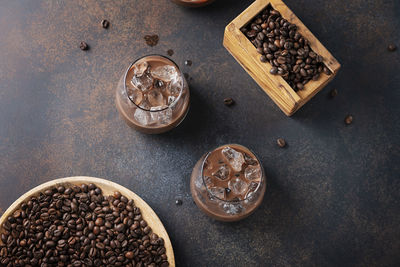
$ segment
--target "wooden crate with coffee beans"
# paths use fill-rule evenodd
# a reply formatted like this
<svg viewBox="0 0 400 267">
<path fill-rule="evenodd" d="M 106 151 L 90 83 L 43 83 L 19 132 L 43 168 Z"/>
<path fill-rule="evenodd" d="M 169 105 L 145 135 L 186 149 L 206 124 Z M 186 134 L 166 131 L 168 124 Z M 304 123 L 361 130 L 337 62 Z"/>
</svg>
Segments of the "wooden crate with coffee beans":
<svg viewBox="0 0 400 267">
<path fill-rule="evenodd" d="M 291 116 L 335 77 L 341 65 L 285 4 L 280 0 L 257 0 L 225 27 L 224 39 L 223 43 L 225 47 L 239 63 L 280 108 L 286 115 Z"/>
</svg>

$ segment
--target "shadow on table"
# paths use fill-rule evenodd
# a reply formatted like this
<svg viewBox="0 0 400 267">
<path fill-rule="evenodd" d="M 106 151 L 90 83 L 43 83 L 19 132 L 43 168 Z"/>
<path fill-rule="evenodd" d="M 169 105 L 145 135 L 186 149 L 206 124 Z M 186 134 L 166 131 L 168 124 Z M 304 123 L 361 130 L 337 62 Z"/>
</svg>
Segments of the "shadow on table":
<svg viewBox="0 0 400 267">
<path fill-rule="evenodd" d="M 268 173 L 267 178 L 267 186 L 264 199 L 260 206 L 255 211 L 255 212 L 248 217 L 238 222 L 227 223 L 211 220 L 215 223 L 224 225 L 224 227 L 233 228 L 252 228 L 260 230 L 267 228 L 276 233 L 285 232 L 297 225 L 303 224 L 300 217 L 297 209 L 293 199 L 275 177 L 272 173 Z"/>
</svg>

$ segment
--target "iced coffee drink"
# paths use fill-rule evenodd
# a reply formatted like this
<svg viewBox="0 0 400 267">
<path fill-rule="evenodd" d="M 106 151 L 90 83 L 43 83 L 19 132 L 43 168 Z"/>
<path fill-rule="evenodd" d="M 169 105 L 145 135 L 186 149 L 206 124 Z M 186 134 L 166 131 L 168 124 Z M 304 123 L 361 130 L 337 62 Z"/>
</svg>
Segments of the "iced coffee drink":
<svg viewBox="0 0 400 267">
<path fill-rule="evenodd" d="M 177 126 L 185 117 L 188 111 L 189 105 L 189 89 L 186 81 L 184 77 L 176 64 L 166 57 L 157 55 L 150 55 L 142 58 L 131 64 L 120 80 L 116 92 L 116 105 L 119 112 L 128 125 L 142 132 L 153 134 L 166 132 Z"/>
<path fill-rule="evenodd" d="M 183 6 L 194 7 L 199 7 L 207 5 L 215 1 L 216 0 L 171 0 L 174 2 L 178 4 Z"/>
<path fill-rule="evenodd" d="M 204 155 L 196 164 L 192 172 L 190 186 L 192 195 L 195 202 L 200 209 L 208 215 L 218 220 L 225 221 L 236 221 L 244 218 L 251 214 L 261 203 L 266 189 L 266 184 L 264 170 L 256 156 L 248 148 L 235 144 L 228 144 L 220 147 Z"/>
</svg>

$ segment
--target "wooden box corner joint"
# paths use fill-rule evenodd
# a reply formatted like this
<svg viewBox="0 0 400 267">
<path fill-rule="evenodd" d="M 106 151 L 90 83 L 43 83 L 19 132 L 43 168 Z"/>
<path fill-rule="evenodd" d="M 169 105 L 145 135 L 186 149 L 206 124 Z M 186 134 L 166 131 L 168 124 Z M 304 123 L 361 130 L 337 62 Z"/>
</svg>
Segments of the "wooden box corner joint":
<svg viewBox="0 0 400 267">
<path fill-rule="evenodd" d="M 302 106 L 307 102 L 332 80 L 335 76 L 340 68 L 340 64 L 286 5 L 280 0 L 257 0 L 252 4 L 231 22 L 226 26 L 224 34 L 223 45 L 238 62 L 263 90 L 280 108 L 286 115 L 291 116 Z M 329 75 L 321 73 L 320 78 L 316 81 L 311 80 L 305 84 L 304 89 L 295 92 L 287 82 L 280 75 L 273 75 L 269 73 L 270 63 L 262 63 L 259 58 L 259 54 L 254 46 L 240 30 L 243 26 L 247 25 L 250 21 L 270 4 L 275 10 L 280 12 L 283 18 L 298 26 L 298 32 L 309 41 L 310 48 L 315 52 L 323 57 L 325 66 L 333 73 Z"/>
</svg>

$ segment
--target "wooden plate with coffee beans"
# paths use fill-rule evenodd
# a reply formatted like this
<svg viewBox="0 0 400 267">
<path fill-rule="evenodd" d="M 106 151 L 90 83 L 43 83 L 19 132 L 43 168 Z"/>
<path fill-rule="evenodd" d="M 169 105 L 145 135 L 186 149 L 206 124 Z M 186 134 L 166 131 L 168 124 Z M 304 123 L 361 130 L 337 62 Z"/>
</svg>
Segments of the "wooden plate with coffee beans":
<svg viewBox="0 0 400 267">
<path fill-rule="evenodd" d="M 80 176 L 53 180 L 38 186 L 21 196 L 8 208 L 0 219 L 0 266 L 141 266 L 175 266 L 174 254 L 170 239 L 162 223 L 156 214 L 147 203 L 129 189 L 110 181 L 98 178 Z"/>
</svg>

